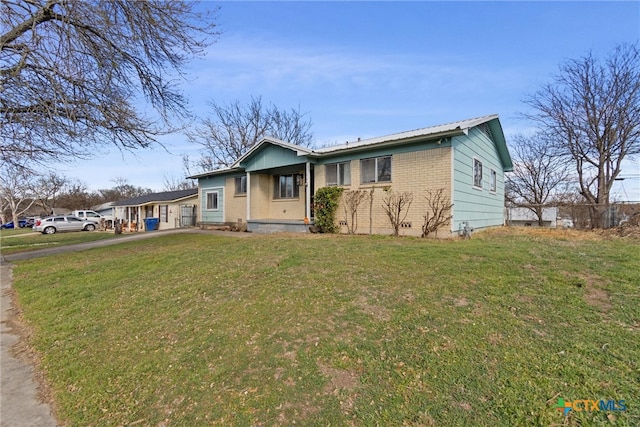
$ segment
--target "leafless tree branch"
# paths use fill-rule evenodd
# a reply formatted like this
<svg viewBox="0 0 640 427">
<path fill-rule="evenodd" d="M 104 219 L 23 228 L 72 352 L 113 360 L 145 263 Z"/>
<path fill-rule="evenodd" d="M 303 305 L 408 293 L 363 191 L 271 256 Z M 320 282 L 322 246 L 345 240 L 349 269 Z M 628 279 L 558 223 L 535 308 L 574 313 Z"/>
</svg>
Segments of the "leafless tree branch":
<svg viewBox="0 0 640 427">
<path fill-rule="evenodd" d="M 239 101 L 226 105 L 221 105 L 211 101 L 212 117 L 204 118 L 199 127 L 189 133 L 190 140 L 202 146 L 202 156 L 196 166 L 203 171 L 217 169 L 230 166 L 240 157 L 263 138 L 269 136 L 291 143 L 303 146 L 310 146 L 312 138 L 311 128 L 312 123 L 300 109 L 282 110 L 271 104 L 265 107 L 261 97 L 252 97 L 248 105 L 243 105 Z"/>
<path fill-rule="evenodd" d="M 579 59 L 569 61 L 561 65 L 559 73 L 552 82 L 544 86 L 525 101 L 534 111 L 523 116 L 535 121 L 550 140 L 554 141 L 560 155 L 575 166 L 581 195 L 591 205 L 592 227 L 604 227 L 603 214 L 609 206 L 611 186 L 622 171 L 622 163 L 625 158 L 632 158 L 640 154 L 640 52 L 637 44 L 617 46 L 605 60 L 599 60 L 591 54 Z"/>
<path fill-rule="evenodd" d="M 190 58 L 203 54 L 210 37 L 217 35 L 210 14 L 197 12 L 194 2 L 175 0 L 128 1 L 124 0 L 101 1 L 95 0 L 4 0 L 2 4 L 0 45 L 0 160 L 19 164 L 22 157 L 42 163 L 52 160 L 67 160 L 86 157 L 106 146 L 114 146 L 122 150 L 145 148 L 159 143 L 156 137 L 179 129 L 188 112 L 186 100 L 175 84 L 175 79 L 183 77 L 182 68 Z M 153 107 L 148 114 L 139 106 L 144 100 Z"/>
</svg>

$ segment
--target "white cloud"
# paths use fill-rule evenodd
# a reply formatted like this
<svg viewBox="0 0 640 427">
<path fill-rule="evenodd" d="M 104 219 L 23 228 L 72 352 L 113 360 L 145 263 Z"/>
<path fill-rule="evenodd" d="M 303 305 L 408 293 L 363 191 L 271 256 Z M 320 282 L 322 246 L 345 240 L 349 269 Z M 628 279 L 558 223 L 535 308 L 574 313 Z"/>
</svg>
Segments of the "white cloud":
<svg viewBox="0 0 640 427">
<path fill-rule="evenodd" d="M 487 66 L 469 61 L 466 57 L 449 55 L 437 57 L 417 52 L 409 54 L 387 54 L 377 55 L 328 46 L 289 46 L 281 43 L 235 38 L 231 38 L 211 47 L 206 65 L 195 70 L 198 75 L 196 85 L 200 93 L 208 92 L 213 95 L 232 94 L 239 98 L 271 91 L 285 92 L 306 91 L 314 95 L 321 90 L 327 94 L 375 91 L 390 95 L 402 93 L 412 96 L 429 94 L 464 93 L 469 94 L 484 93 L 495 88 L 520 84 L 523 77 L 517 69 L 503 69 L 496 71 Z"/>
</svg>

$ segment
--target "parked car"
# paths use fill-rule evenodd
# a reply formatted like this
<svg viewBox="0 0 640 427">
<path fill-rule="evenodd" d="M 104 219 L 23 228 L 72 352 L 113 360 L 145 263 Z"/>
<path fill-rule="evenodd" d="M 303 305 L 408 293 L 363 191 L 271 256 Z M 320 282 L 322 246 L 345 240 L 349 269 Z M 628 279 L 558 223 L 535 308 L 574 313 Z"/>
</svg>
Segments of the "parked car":
<svg viewBox="0 0 640 427">
<path fill-rule="evenodd" d="M 12 221 L 5 224 L 0 225 L 0 228 L 3 229 L 14 229 L 15 227 L 13 221 Z M 19 220 L 18 226 L 21 228 L 25 227 L 26 223 L 26 220 Z"/>
<path fill-rule="evenodd" d="M 36 220 L 32 230 L 46 234 L 53 234 L 57 232 L 72 231 L 94 231 L 96 228 L 96 224 L 91 221 L 86 221 L 71 215 L 56 215 Z"/>
<path fill-rule="evenodd" d="M 113 217 L 109 215 L 103 215 L 96 212 L 92 210 L 73 210 L 70 214 L 75 216 L 84 220 L 90 220 L 96 223 L 100 223 L 101 220 L 105 220 L 108 224 L 113 223 Z"/>
<path fill-rule="evenodd" d="M 35 221 L 41 218 L 37 217 L 28 217 L 27 216 L 25 225 L 24 227 L 32 228 L 35 224 Z"/>
</svg>

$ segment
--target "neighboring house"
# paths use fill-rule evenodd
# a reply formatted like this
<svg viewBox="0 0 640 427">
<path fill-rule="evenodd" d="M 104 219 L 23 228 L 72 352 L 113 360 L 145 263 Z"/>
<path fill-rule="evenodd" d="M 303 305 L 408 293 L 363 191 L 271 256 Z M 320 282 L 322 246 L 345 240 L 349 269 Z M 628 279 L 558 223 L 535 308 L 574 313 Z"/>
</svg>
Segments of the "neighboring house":
<svg viewBox="0 0 640 427">
<path fill-rule="evenodd" d="M 191 226 L 195 226 L 198 200 L 198 189 L 193 189 L 154 193 L 119 201 L 113 203 L 116 221 L 125 224 L 128 230 L 145 230 L 146 219 L 155 218 L 160 230 Z"/>
<path fill-rule="evenodd" d="M 540 227 L 537 215 L 530 209 L 523 207 L 508 207 L 506 210 L 506 224 L 510 226 L 523 226 Z M 547 207 L 542 209 L 542 217 L 543 223 L 542 227 L 551 228 L 557 228 L 558 211 L 558 207 Z M 570 225 L 562 225 L 568 227 Z"/>
<path fill-rule="evenodd" d="M 116 214 L 114 206 L 113 207 L 114 202 L 109 202 L 94 206 L 91 209 L 98 213 L 102 216 L 111 217 L 116 217 Z"/>
<path fill-rule="evenodd" d="M 451 221 L 445 233 L 439 232 L 439 236 L 457 234 L 466 226 L 476 229 L 504 225 L 504 173 L 513 169 L 498 115 L 477 118 L 375 138 L 350 142 L 342 145 L 316 149 L 310 149 L 272 138 L 264 138 L 228 168 L 206 172 L 192 176 L 199 184 L 199 201 L 198 221 L 202 227 L 246 222 L 248 231 L 260 232 L 279 231 L 309 231 L 305 222 L 313 223 L 313 195 L 317 189 L 327 186 L 341 186 L 348 190 L 375 190 L 371 213 L 368 201 L 358 208 L 358 233 L 368 233 L 371 218 L 371 231 L 376 234 L 390 234 L 392 230 L 382 205 L 384 189 L 390 187 L 393 192 L 411 192 L 414 198 L 400 232 L 406 235 L 420 235 L 426 208 L 425 191 L 442 188 L 453 204 Z M 346 220 L 345 212 L 342 205 L 337 211 L 337 220 Z"/>
</svg>

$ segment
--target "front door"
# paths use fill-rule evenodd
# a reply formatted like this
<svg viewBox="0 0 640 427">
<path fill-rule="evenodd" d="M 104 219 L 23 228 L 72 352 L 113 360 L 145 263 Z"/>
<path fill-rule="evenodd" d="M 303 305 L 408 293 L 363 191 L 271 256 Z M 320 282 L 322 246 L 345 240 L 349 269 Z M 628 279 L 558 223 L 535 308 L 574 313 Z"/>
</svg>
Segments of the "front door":
<svg viewBox="0 0 640 427">
<path fill-rule="evenodd" d="M 188 205 L 180 205 L 180 221 L 181 227 L 188 227 L 196 225 L 196 206 Z"/>
</svg>

